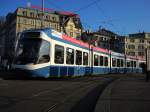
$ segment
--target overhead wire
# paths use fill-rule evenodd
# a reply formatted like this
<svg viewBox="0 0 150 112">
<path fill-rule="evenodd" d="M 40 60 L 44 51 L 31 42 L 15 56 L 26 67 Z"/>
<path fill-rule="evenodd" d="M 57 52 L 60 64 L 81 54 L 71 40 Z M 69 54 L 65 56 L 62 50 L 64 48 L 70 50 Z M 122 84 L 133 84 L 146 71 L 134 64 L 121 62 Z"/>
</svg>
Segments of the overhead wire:
<svg viewBox="0 0 150 112">
<path fill-rule="evenodd" d="M 111 25 L 114 29 L 117 29 L 113 23 L 110 21 L 114 21 L 110 19 L 107 18 L 110 18 L 105 14 L 104 10 L 101 10 L 103 9 L 99 6 L 98 2 L 99 3 L 102 1 L 100 0 L 93 0 L 95 1 L 91 2 L 88 4 L 72 12 L 76 13 L 80 12 L 94 5 L 96 6 L 99 11 L 103 14 L 104 18 L 109 20 L 106 21 L 105 19 L 105 22 L 106 23 L 102 22 L 100 22 L 105 24 Z M 49 2 L 55 7 L 58 9 L 63 10 L 63 11 L 65 10 L 61 7 L 57 5 L 51 1 L 48 0 L 48 2 Z M 83 23 L 91 29 L 93 27 L 91 25 L 85 22 L 81 22 Z M 116 31 L 117 31 L 118 30 L 116 30 Z"/>
<path fill-rule="evenodd" d="M 65 10 L 61 7 L 52 2 L 53 1 L 47 0 L 48 2 L 56 8 L 61 10 L 63 11 Z"/>
<path fill-rule="evenodd" d="M 102 0 L 96 0 L 92 2 L 76 10 L 75 11 L 75 12 L 79 12 L 88 8 L 97 3 L 101 1 Z"/>
</svg>

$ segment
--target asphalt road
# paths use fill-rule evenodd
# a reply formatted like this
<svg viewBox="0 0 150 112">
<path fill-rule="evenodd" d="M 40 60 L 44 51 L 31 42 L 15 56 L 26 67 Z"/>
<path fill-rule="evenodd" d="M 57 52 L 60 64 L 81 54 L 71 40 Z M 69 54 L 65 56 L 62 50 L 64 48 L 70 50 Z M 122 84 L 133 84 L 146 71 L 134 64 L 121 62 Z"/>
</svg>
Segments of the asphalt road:
<svg viewBox="0 0 150 112">
<path fill-rule="evenodd" d="M 84 112 L 82 111 L 89 112 L 93 112 L 98 98 L 102 91 L 114 78 L 108 77 L 81 77 L 79 78 L 75 78 L 55 79 L 49 79 L 45 80 L 43 79 L 34 79 L 26 80 L 28 79 L 22 80 L 23 79 L 18 80 L 14 79 L 4 80 L 5 79 L 0 79 L 0 112 Z"/>
<path fill-rule="evenodd" d="M 102 94 L 100 96 L 95 108 L 95 112 L 150 112 L 150 80 L 149 82 L 145 82 L 145 77 L 143 76 L 139 77 L 141 76 L 135 77 L 135 76 L 133 77 L 126 77 L 120 78 L 117 80 L 116 80 L 106 87 Z"/>
</svg>

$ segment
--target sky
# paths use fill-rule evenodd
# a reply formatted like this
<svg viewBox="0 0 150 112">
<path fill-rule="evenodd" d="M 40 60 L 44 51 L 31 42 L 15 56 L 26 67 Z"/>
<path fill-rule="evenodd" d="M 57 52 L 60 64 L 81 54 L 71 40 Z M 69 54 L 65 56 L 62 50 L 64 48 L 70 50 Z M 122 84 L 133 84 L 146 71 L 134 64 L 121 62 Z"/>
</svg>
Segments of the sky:
<svg viewBox="0 0 150 112">
<path fill-rule="evenodd" d="M 114 32 L 121 35 L 126 35 L 131 33 L 146 32 L 150 32 L 150 0 L 44 0 L 45 2 L 45 8 L 48 8 L 56 10 L 66 11 L 70 11 L 79 14 L 83 25 L 84 29 L 91 29 L 92 31 L 96 31 L 100 28 L 98 27 L 105 28 Z M 6 16 L 9 12 L 13 12 L 15 11 L 17 7 L 25 7 L 27 6 L 27 2 L 30 1 L 32 5 L 41 6 L 42 2 L 42 0 L 1 0 L 0 9 L 0 16 Z"/>
</svg>

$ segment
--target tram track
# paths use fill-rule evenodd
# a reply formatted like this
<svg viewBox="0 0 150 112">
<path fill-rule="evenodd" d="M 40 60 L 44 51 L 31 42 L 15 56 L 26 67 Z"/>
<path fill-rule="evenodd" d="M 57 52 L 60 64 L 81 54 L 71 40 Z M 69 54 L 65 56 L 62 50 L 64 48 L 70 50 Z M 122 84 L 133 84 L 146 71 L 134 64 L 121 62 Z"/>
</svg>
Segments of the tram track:
<svg viewBox="0 0 150 112">
<path fill-rule="evenodd" d="M 10 91 L 9 88 L 13 88 L 11 89 L 15 91 L 11 93 L 7 92 L 7 93 L 3 91 L 0 95 L 2 99 L 4 97 L 6 101 L 10 101 L 12 102 L 1 103 L 2 109 L 1 107 L 0 111 L 7 112 L 13 112 L 11 111 L 20 112 L 34 112 L 32 111 L 39 112 L 70 112 L 72 111 L 74 107 L 79 106 L 76 104 L 81 104 L 82 100 L 85 100 L 88 94 L 95 89 L 100 86 L 104 86 L 102 85 L 107 82 L 113 78 L 107 77 L 108 78 L 102 77 L 81 77 L 83 78 L 66 79 L 62 80 L 50 81 L 38 80 L 40 81 L 35 80 L 31 80 L 27 82 L 25 81 L 10 81 L 14 83 L 12 83 L 5 87 L 6 86 L 1 87 L 1 89 L 5 90 Z M 17 89 L 21 88 L 22 86 L 22 90 L 20 91 Z M 23 111 L 22 108 L 26 108 Z M 9 80 L 8 83 L 10 83 Z"/>
<path fill-rule="evenodd" d="M 84 87 L 80 88 L 78 91 L 74 92 L 69 96 L 62 100 L 56 103 L 51 106 L 45 111 L 43 112 L 61 112 L 61 109 L 59 109 L 60 106 L 60 108 L 62 107 L 62 103 L 63 104 L 69 100 L 70 100 L 75 96 L 79 94 L 84 92 L 85 90 L 86 92 L 87 93 L 82 96 L 80 96 L 80 97 L 77 101 L 76 100 L 77 104 L 75 102 L 73 106 L 72 104 L 72 108 L 70 108 L 70 111 L 67 111 L 69 112 L 71 111 L 72 112 L 76 112 L 80 111 L 83 112 L 83 111 L 80 107 L 80 110 L 79 108 L 74 106 L 78 105 L 79 106 L 78 104 L 85 106 L 87 106 L 82 102 L 85 98 L 86 99 L 89 97 L 95 97 L 96 96 L 92 96 L 88 95 L 89 93 L 96 89 L 99 89 L 97 90 L 96 90 L 97 94 L 96 98 L 94 101 L 95 102 L 92 102 L 89 104 L 93 103 L 92 105 L 94 108 L 95 106 L 97 101 L 96 100 L 97 98 L 98 99 L 99 94 L 98 93 L 102 92 L 105 87 L 114 80 L 111 79 L 109 80 L 108 81 L 97 84 L 97 82 L 95 82 L 91 83 L 93 84 L 89 83 L 85 86 L 84 84 Z M 77 108 L 79 109 L 78 111 L 74 110 L 76 111 L 72 110 L 74 107 Z M 89 91 L 86 90 L 89 89 Z M 99 88 L 100 86 L 100 91 Z M 65 106 L 64 104 L 63 106 Z"/>
</svg>

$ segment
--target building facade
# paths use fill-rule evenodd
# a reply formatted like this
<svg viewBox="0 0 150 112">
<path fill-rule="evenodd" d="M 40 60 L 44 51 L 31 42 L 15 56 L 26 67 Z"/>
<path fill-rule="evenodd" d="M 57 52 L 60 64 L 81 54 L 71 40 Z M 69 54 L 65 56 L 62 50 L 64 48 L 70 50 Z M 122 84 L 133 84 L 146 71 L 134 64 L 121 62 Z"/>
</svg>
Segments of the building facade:
<svg viewBox="0 0 150 112">
<path fill-rule="evenodd" d="M 81 36 L 82 30 L 82 25 L 80 24 L 78 28 L 77 25 L 78 24 L 82 22 L 80 22 L 80 18 L 78 18 L 75 16 L 65 14 L 61 14 L 58 12 L 46 12 L 45 10 L 44 14 L 41 10 L 37 9 L 29 8 L 24 8 L 20 7 L 19 9 L 18 7 L 14 13 L 10 13 L 6 16 L 5 29 L 6 34 L 2 34 L 4 35 L 6 40 L 5 49 L 5 55 L 9 57 L 6 57 L 12 60 L 14 54 L 16 43 L 16 42 L 18 39 L 18 34 L 25 30 L 31 29 L 48 28 L 48 27 L 57 30 L 58 32 L 62 32 L 65 33 L 70 36 L 73 36 L 75 39 L 77 36 Z M 66 20 L 67 18 L 67 22 Z"/>
<path fill-rule="evenodd" d="M 145 32 L 141 33 L 129 34 L 129 37 L 125 39 L 125 54 L 133 56 L 138 56 L 144 58 L 145 58 L 145 52 L 146 48 L 150 50 L 150 33 L 146 33 Z"/>
<path fill-rule="evenodd" d="M 3 56 L 4 57 L 5 41 L 5 35 L 4 37 L 5 31 L 5 18 L 4 17 L 0 17 L 0 62 Z"/>
<path fill-rule="evenodd" d="M 74 38 L 80 39 L 82 34 L 82 30 L 83 30 L 80 20 L 77 20 L 80 18 L 69 18 L 67 22 L 66 23 L 65 25 L 64 23 L 64 33 L 65 33 L 70 36 Z"/>
<path fill-rule="evenodd" d="M 119 52 L 118 51 L 119 43 L 120 41 L 118 39 L 118 35 L 111 31 L 107 30 L 103 28 L 104 29 L 99 29 L 98 31 L 93 33 L 94 37 L 95 35 L 96 41 L 96 46 L 106 49 L 110 49 L 111 50 Z"/>
</svg>

